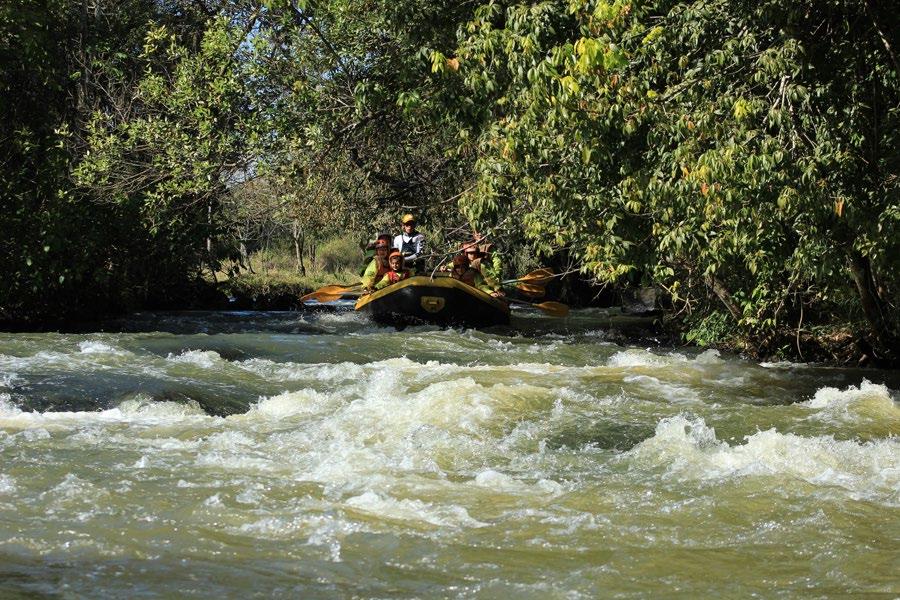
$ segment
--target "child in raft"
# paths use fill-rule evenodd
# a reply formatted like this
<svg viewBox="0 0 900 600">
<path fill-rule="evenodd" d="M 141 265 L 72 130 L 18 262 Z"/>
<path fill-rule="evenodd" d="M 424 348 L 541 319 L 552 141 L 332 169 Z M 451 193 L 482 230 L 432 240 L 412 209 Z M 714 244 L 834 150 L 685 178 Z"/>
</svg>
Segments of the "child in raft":
<svg viewBox="0 0 900 600">
<path fill-rule="evenodd" d="M 375 283 L 375 289 L 379 290 L 391 284 L 399 282 L 412 276 L 412 271 L 405 268 L 404 262 L 404 258 L 400 250 L 394 248 L 391 252 L 388 258 L 390 269 L 379 282 Z"/>
</svg>

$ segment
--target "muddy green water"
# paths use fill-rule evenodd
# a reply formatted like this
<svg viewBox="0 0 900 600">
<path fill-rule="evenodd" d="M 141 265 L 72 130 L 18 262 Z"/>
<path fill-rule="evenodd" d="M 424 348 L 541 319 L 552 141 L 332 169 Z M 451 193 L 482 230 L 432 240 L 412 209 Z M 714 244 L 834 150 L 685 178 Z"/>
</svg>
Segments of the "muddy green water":
<svg viewBox="0 0 900 600">
<path fill-rule="evenodd" d="M 794 364 L 758 364 L 708 351 L 647 349 L 617 344 L 603 328 L 606 313 L 594 311 L 551 322 L 529 312 L 515 315 L 516 329 L 485 332 L 410 328 L 402 332 L 377 327 L 352 314 L 212 313 L 140 315 L 108 326 L 117 333 L 0 334 L 0 597 L 448 597 L 503 598 L 684 597 L 897 597 L 900 593 L 900 378 L 896 372 L 855 371 Z"/>
</svg>

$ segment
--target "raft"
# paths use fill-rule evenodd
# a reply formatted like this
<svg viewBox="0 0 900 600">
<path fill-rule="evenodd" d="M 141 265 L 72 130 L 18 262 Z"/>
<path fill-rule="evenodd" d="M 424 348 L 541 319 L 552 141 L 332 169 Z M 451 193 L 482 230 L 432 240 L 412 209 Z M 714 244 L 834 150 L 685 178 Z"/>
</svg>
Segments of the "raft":
<svg viewBox="0 0 900 600">
<path fill-rule="evenodd" d="M 424 276 L 414 276 L 362 297 L 356 302 L 355 309 L 369 315 L 374 321 L 384 324 L 401 326 L 424 323 L 445 326 L 483 327 L 510 324 L 510 311 L 507 303 L 449 276 L 428 277 Z"/>
</svg>

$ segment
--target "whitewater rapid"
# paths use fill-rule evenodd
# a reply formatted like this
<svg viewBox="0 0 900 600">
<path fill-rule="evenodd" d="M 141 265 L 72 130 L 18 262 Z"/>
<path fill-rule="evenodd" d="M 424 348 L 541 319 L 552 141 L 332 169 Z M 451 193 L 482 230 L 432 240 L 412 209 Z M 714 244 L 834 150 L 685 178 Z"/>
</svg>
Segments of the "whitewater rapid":
<svg viewBox="0 0 900 600">
<path fill-rule="evenodd" d="M 140 593 L 156 595 L 480 596 L 588 597 L 618 595 L 876 594 L 895 595 L 900 512 L 900 410 L 896 375 L 791 364 L 758 364 L 708 351 L 636 348 L 615 344 L 589 321 L 558 330 L 484 332 L 412 328 L 404 332 L 382 329 L 351 315 L 277 316 L 277 328 L 256 315 L 212 315 L 167 318 L 180 327 L 109 333 L 0 335 L 0 592 L 99 596 Z"/>
</svg>

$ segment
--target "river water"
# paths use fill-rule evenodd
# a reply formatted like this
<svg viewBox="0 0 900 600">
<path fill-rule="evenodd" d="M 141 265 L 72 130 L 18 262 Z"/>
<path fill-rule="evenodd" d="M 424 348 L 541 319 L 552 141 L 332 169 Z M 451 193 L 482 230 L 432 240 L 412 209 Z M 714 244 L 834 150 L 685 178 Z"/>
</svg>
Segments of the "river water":
<svg viewBox="0 0 900 600">
<path fill-rule="evenodd" d="M 900 592 L 900 380 L 896 372 L 849 370 L 794 364 L 759 364 L 709 351 L 632 347 L 603 327 L 609 319 L 603 311 L 576 311 L 562 322 L 519 311 L 510 330 L 482 331 L 413 327 L 400 332 L 376 326 L 353 313 L 202 313 L 137 315 L 88 333 L 0 334 L 0 597 L 436 597 L 517 598 L 827 596 L 896 597 Z"/>
</svg>

